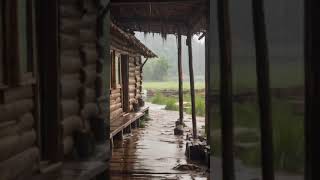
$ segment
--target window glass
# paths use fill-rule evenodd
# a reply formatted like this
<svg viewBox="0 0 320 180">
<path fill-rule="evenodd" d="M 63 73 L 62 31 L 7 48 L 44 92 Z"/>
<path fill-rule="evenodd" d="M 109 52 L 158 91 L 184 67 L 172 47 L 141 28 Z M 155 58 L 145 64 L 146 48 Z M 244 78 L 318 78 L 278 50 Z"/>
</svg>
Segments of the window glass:
<svg viewBox="0 0 320 180">
<path fill-rule="evenodd" d="M 32 24 L 33 26 L 32 18 L 33 20 L 32 13 L 33 15 L 32 7 L 28 2 L 30 1 L 23 0 L 19 0 L 18 3 L 18 24 L 19 32 L 18 30 L 19 40 L 19 51 L 20 57 L 19 55 L 20 61 L 20 69 L 23 74 L 33 72 L 33 58 L 32 54 L 33 44 L 33 31 Z"/>
</svg>

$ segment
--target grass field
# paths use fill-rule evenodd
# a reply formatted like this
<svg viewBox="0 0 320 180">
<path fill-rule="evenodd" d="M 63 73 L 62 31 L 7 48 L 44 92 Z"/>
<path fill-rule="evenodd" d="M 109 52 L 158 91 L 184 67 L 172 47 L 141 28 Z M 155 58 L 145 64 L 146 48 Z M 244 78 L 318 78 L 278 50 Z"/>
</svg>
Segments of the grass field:
<svg viewBox="0 0 320 180">
<path fill-rule="evenodd" d="M 304 114 L 295 110 L 296 106 L 292 103 L 292 99 L 285 97 L 280 99 L 272 98 L 272 110 L 274 149 L 274 165 L 277 170 L 298 173 L 303 172 L 304 162 Z M 270 78 L 271 88 L 286 88 L 303 86 L 303 62 L 288 62 L 273 64 L 270 65 Z M 257 102 L 251 101 L 242 103 L 234 102 L 234 122 L 235 128 L 241 128 L 256 129 L 259 133 L 259 111 Z M 234 93 L 241 92 L 246 92 L 249 90 L 256 89 L 256 75 L 254 63 L 244 63 L 233 66 L 233 85 Z M 178 110 L 177 103 L 179 97 L 170 97 L 162 95 L 160 92 L 165 89 L 178 90 L 178 83 L 175 81 L 170 81 L 166 82 L 144 82 L 143 87 L 148 90 L 153 90 L 158 92 L 155 96 L 148 100 L 153 103 L 166 105 L 166 109 L 171 110 Z M 259 136 L 256 144 L 252 147 L 235 151 L 236 156 L 246 164 L 252 166 L 257 167 L 261 166 L 260 139 Z M 205 100 L 203 94 L 197 94 L 196 99 L 196 114 L 199 116 L 205 116 Z M 216 131 L 220 131 L 221 123 L 218 103 L 216 109 L 213 123 Z M 219 156 L 221 152 L 221 137 L 217 135 L 214 146 L 216 154 Z M 219 72 L 215 70 L 214 83 L 219 90 Z M 205 89 L 204 82 L 195 82 L 195 89 Z M 190 95 L 185 95 L 184 100 L 190 103 Z M 184 89 L 189 89 L 189 83 L 187 80 L 184 84 Z M 243 139 L 250 139 L 254 137 L 249 135 Z M 190 114 L 190 108 L 185 111 Z M 250 146 L 250 143 L 244 144 Z"/>
<path fill-rule="evenodd" d="M 178 82 L 172 81 L 166 81 L 162 82 L 143 82 L 143 88 L 149 90 L 163 90 L 168 89 L 173 90 L 171 89 L 177 90 L 178 88 Z M 195 85 L 195 89 L 204 89 L 205 87 L 205 83 L 203 82 L 196 82 Z M 186 89 L 190 89 L 190 83 L 186 81 L 184 82 L 183 83 L 183 88 Z"/>
<path fill-rule="evenodd" d="M 282 170 L 290 172 L 300 172 L 303 170 L 304 156 L 304 145 L 303 114 L 295 112 L 293 104 L 289 103 L 287 100 L 274 98 L 272 102 L 273 137 L 274 137 L 274 162 L 276 170 Z M 256 129 L 259 133 L 259 110 L 256 103 L 252 102 L 239 103 L 235 102 L 234 105 L 234 124 L 235 128 L 243 128 Z M 256 146 L 243 150 L 236 150 L 235 155 L 245 163 L 250 166 L 259 166 L 261 162 L 260 155 L 260 139 L 258 137 Z M 157 104 L 165 105 L 165 109 L 170 110 L 178 111 L 177 101 L 178 103 L 178 97 L 169 97 L 165 96 L 158 92 L 155 96 L 149 99 L 152 103 Z M 205 116 L 205 100 L 203 95 L 196 95 L 196 112 L 197 116 Z M 219 130 L 221 127 L 221 122 L 219 108 L 218 105 L 215 114 L 215 120 L 213 121 L 215 130 Z M 221 155 L 221 141 L 220 136 L 215 136 L 214 142 L 215 142 L 214 146 L 216 150 L 216 155 Z M 185 94 L 184 100 L 190 103 L 190 96 Z M 191 109 L 187 109 L 186 113 L 191 114 Z M 249 135 L 245 139 L 256 138 Z M 244 142 L 245 145 L 248 142 Z"/>
</svg>

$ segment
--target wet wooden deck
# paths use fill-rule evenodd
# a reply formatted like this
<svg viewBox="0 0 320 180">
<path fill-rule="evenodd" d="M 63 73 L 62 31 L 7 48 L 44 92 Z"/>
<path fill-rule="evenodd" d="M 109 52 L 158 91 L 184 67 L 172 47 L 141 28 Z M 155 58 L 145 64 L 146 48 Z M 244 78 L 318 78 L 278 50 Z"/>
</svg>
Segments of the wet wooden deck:
<svg viewBox="0 0 320 180">
<path fill-rule="evenodd" d="M 124 135 L 124 140 L 115 140 L 110 167 L 111 180 L 126 179 L 207 179 L 207 175 L 205 172 L 205 167 L 202 167 L 201 171 L 181 171 L 173 169 L 178 165 L 187 164 L 185 153 L 185 136 L 174 136 L 173 131 L 175 126 L 175 122 L 178 118 L 178 112 L 161 110 L 151 104 L 149 114 L 150 120 L 143 123 L 144 127 L 136 128 L 132 128 L 131 132 Z"/>
</svg>

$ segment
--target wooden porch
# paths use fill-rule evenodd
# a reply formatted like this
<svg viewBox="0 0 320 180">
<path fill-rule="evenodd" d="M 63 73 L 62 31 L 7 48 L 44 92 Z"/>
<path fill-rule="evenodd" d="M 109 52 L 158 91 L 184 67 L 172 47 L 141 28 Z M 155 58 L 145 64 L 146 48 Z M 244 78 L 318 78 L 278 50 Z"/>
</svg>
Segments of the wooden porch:
<svg viewBox="0 0 320 180">
<path fill-rule="evenodd" d="M 142 106 L 138 112 L 132 112 L 125 114 L 119 118 L 114 120 L 110 122 L 110 135 L 111 145 L 113 148 L 113 140 L 116 139 L 122 139 L 124 133 L 131 132 L 131 128 L 139 127 L 140 125 L 140 121 L 145 115 L 149 113 L 149 107 L 147 106 Z"/>
</svg>

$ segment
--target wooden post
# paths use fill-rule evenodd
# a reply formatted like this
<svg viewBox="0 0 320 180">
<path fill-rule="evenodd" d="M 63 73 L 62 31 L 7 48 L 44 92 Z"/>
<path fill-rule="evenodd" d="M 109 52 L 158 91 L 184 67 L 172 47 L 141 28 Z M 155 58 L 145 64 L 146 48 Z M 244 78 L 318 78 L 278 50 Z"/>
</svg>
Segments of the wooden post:
<svg viewBox="0 0 320 180">
<path fill-rule="evenodd" d="M 192 46 L 192 37 L 190 32 L 188 32 L 187 39 L 188 50 L 189 58 L 189 68 L 190 86 L 191 101 L 192 111 L 192 116 L 193 134 L 193 138 L 196 139 L 197 139 L 197 127 L 196 120 L 195 103 L 195 98 L 194 81 L 193 64 Z"/>
<path fill-rule="evenodd" d="M 41 129 L 43 137 L 43 147 L 42 151 L 44 159 L 49 160 L 56 162 L 63 160 L 62 130 L 61 121 L 61 113 L 60 90 L 60 69 L 59 34 L 58 21 L 59 23 L 59 16 L 58 12 L 59 8 L 59 1 L 55 0 L 49 1 L 42 1 L 40 0 L 36 2 L 38 6 L 37 17 L 37 28 L 39 44 L 38 49 L 39 64 L 39 68 L 41 100 Z"/>
<path fill-rule="evenodd" d="M 270 89 L 269 68 L 268 45 L 267 41 L 265 20 L 263 0 L 253 0 L 253 14 L 254 34 L 256 50 L 256 67 L 258 90 L 258 94 L 260 113 L 260 120 L 261 142 L 262 164 L 262 175 L 264 180 L 274 180 L 273 153 L 272 125 L 271 110 Z"/>
<path fill-rule="evenodd" d="M 223 160 L 222 164 L 223 170 L 223 180 L 235 180 L 234 169 L 234 152 L 233 141 L 234 137 L 233 126 L 233 114 L 232 91 L 232 47 L 230 27 L 229 6 L 229 0 L 218 0 L 217 10 L 218 14 L 218 28 L 219 34 L 220 58 L 220 102 L 222 134 L 222 156 Z"/>
<path fill-rule="evenodd" d="M 319 129 L 320 123 L 319 118 L 320 96 L 320 60 L 320 33 L 320 27 L 319 22 L 320 14 L 319 10 L 320 6 L 319 1 L 315 0 L 306 0 L 305 3 L 305 56 L 305 125 L 305 150 L 306 154 L 305 159 L 305 180 L 309 180 L 320 179 L 319 167 L 320 155 L 319 139 L 320 133 Z"/>
<path fill-rule="evenodd" d="M 101 92 L 101 96 L 98 101 L 102 118 L 105 120 L 106 126 L 106 135 L 110 138 L 110 91 L 111 67 L 110 46 L 110 42 L 111 38 L 110 31 L 110 0 L 99 0 L 99 13 L 97 25 L 98 47 L 98 54 L 101 67 L 102 65 L 102 70 L 101 75 L 102 73 L 101 84 L 102 89 Z M 112 153 L 108 153 L 106 159 L 110 159 Z M 110 140 L 108 137 L 106 141 Z M 108 149 L 110 147 L 105 147 Z"/>
<path fill-rule="evenodd" d="M 184 110 L 183 101 L 183 81 L 182 62 L 181 45 L 181 34 L 179 30 L 178 35 L 178 64 L 178 68 L 179 84 L 179 116 L 180 124 L 183 124 L 183 118 L 184 118 L 183 114 Z"/>
<path fill-rule="evenodd" d="M 211 157 L 214 153 L 215 147 L 213 147 L 214 141 L 213 143 L 213 138 L 210 137 L 214 130 L 213 123 L 212 123 L 214 119 L 214 99 L 214 48 L 213 44 L 215 40 L 214 37 L 214 25 L 215 15 L 214 17 L 215 9 L 215 5 L 212 1 L 208 1 L 208 5 L 209 9 L 207 16 L 207 31 L 205 39 L 205 58 L 206 56 L 205 65 L 205 84 L 206 82 L 205 88 L 206 102 L 205 100 L 206 106 L 206 115 L 205 119 L 206 119 L 205 123 L 206 127 L 206 132 L 208 143 L 210 143 Z"/>
</svg>

